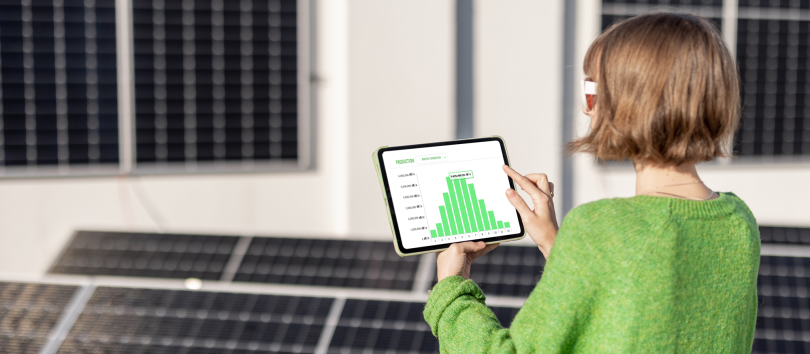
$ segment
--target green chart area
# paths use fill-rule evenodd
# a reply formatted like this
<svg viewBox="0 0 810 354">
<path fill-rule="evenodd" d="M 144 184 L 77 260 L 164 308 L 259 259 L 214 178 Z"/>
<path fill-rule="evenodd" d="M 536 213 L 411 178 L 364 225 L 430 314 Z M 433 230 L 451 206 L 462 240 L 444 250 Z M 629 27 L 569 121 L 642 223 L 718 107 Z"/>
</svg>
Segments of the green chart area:
<svg viewBox="0 0 810 354">
<path fill-rule="evenodd" d="M 494 212 L 487 210 L 485 200 L 477 198 L 476 191 L 473 183 L 467 183 L 467 179 L 474 177 L 472 171 L 452 172 L 446 179 L 448 192 L 443 194 L 444 205 L 439 207 L 442 222 L 435 224 L 436 228 L 430 230 L 432 238 L 463 234 L 482 231 L 510 228 L 510 223 L 496 220 Z"/>
</svg>

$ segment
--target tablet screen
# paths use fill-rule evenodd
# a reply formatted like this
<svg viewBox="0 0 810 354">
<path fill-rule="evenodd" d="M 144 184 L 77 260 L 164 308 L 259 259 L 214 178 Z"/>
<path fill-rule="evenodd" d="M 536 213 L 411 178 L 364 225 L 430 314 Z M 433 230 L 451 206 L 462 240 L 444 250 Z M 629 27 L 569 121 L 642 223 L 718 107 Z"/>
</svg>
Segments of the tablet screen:
<svg viewBox="0 0 810 354">
<path fill-rule="evenodd" d="M 505 196 L 505 192 L 510 186 L 509 179 L 502 169 L 505 159 L 500 142 L 496 140 L 385 151 L 381 154 L 393 209 L 403 249 L 412 249 L 463 241 L 484 239 L 520 233 L 518 214 Z"/>
</svg>

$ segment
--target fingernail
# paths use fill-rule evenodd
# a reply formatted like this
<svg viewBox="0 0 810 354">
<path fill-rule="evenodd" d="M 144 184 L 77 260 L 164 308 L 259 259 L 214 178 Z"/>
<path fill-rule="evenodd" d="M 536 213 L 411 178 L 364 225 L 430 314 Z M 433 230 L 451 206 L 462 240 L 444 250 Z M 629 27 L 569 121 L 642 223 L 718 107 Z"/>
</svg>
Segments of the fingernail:
<svg viewBox="0 0 810 354">
<path fill-rule="evenodd" d="M 515 193 L 513 189 L 507 189 L 506 194 L 507 196 L 511 198 L 512 197 L 516 194 Z"/>
</svg>

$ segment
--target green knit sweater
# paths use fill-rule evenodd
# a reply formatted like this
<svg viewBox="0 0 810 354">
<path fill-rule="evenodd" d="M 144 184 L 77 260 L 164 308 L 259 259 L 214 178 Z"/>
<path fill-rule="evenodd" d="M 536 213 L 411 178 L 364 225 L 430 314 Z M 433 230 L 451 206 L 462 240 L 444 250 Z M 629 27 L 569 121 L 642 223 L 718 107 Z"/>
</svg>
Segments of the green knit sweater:
<svg viewBox="0 0 810 354">
<path fill-rule="evenodd" d="M 438 340 L 443 353 L 751 353 L 757 308 L 756 279 L 759 265 L 760 243 L 758 227 L 752 214 L 742 200 L 730 193 L 722 193 L 716 200 L 701 201 L 645 196 L 601 200 L 578 207 L 570 212 L 561 226 L 541 280 L 516 316 L 509 329 L 504 329 L 486 304 L 484 294 L 474 282 L 458 276 L 449 277 L 436 284 L 427 301 L 424 316 Z"/>
</svg>

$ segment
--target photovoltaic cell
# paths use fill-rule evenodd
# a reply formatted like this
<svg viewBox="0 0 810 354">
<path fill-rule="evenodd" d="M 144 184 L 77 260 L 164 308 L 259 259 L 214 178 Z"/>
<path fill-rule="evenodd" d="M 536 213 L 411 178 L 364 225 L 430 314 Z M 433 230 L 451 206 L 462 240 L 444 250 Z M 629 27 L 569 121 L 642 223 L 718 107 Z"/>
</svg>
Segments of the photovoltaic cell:
<svg viewBox="0 0 810 354">
<path fill-rule="evenodd" d="M 345 304 L 327 353 L 340 354 L 436 353 L 440 350 L 438 341 L 432 334 L 429 327 L 423 318 L 424 303 L 362 300 L 348 299 Z M 519 309 L 515 308 L 492 308 L 502 325 L 508 327 Z"/>
<path fill-rule="evenodd" d="M 175 234 L 159 234 L 81 231 L 74 236 L 52 268 L 49 273 L 64 274 L 126 276 L 168 278 L 196 278 L 210 280 L 219 280 L 239 237 L 183 235 Z"/>
<path fill-rule="evenodd" d="M 139 167 L 165 167 L 167 163 L 194 165 L 198 163 L 220 165 L 225 162 L 259 163 L 270 161 L 295 161 L 298 157 L 298 85 L 297 0 L 147 0 L 133 2 L 137 160 Z M 255 165 L 239 164 L 241 170 Z"/>
<path fill-rule="evenodd" d="M 545 264 L 545 259 L 540 251 L 535 247 L 513 246 L 501 246 L 475 260 L 471 268 L 470 278 L 478 284 L 486 295 L 528 297 L 539 281 Z M 433 284 L 437 283 L 437 278 L 434 274 Z"/>
<path fill-rule="evenodd" d="M 669 6 L 675 8 L 679 6 L 702 6 L 721 7 L 724 0 L 603 0 L 603 3 L 610 4 L 637 4 L 644 5 L 665 6 Z"/>
<path fill-rule="evenodd" d="M 329 298 L 296 297 L 247 294 L 100 287 L 95 292 L 60 348 L 59 353 L 226 353 L 312 353 L 318 341 L 333 300 Z"/>
<path fill-rule="evenodd" d="M 78 287 L 71 286 L 0 282 L 0 349 L 4 353 L 37 353 L 45 343 L 48 335 L 62 315 L 63 311 L 72 298 Z"/>
<path fill-rule="evenodd" d="M 735 152 L 740 156 L 810 155 L 810 106 L 805 102 L 810 102 L 810 68 L 807 63 L 810 28 L 810 21 L 799 21 L 751 19 L 740 18 L 738 22 L 737 45 L 737 58 L 741 75 L 741 80 L 743 107 L 743 118 L 736 139 Z M 773 2 L 778 7 L 781 3 Z"/>
<path fill-rule="evenodd" d="M 806 9 L 810 8 L 810 1 L 806 0 L 738 0 L 738 6 L 741 7 L 769 8 L 797 9 Z"/>
<path fill-rule="evenodd" d="M 810 245 L 810 228 L 773 227 L 761 226 L 760 231 L 761 241 L 764 245 L 766 243 L 773 244 L 797 244 Z"/>
<path fill-rule="evenodd" d="M 44 1 L 21 0 L 0 2 L 0 167 L 27 166 L 93 166 L 118 163 L 117 76 L 114 0 L 66 0 Z"/>
<path fill-rule="evenodd" d="M 254 238 L 233 281 L 345 287 L 402 290 L 412 290 L 419 257 L 399 257 L 390 242 L 353 241 L 280 238 Z"/>
<path fill-rule="evenodd" d="M 761 256 L 758 283 L 759 307 L 757 315 L 757 320 L 753 353 L 802 353 L 810 350 L 810 300 L 808 292 L 810 273 L 810 258 Z"/>
</svg>

